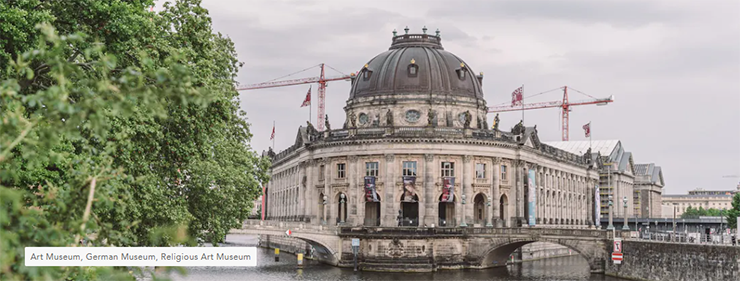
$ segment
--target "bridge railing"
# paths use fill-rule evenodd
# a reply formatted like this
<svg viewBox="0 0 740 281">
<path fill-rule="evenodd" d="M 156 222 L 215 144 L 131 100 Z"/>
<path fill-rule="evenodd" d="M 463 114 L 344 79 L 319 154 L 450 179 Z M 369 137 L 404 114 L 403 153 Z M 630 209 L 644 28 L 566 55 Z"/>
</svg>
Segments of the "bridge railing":
<svg viewBox="0 0 740 281">
<path fill-rule="evenodd" d="M 281 230 L 285 229 L 298 230 L 312 230 L 319 231 L 331 229 L 336 229 L 336 227 L 331 225 L 318 225 L 309 223 L 301 222 L 288 222 L 284 221 L 249 219 L 244 221 L 242 228 L 267 229 L 277 229 Z"/>
<path fill-rule="evenodd" d="M 339 234 L 348 236 L 357 235 L 390 236 L 402 235 L 403 236 L 456 236 L 479 235 L 521 235 L 544 236 L 555 236 L 578 237 L 602 239 L 609 239 L 611 234 L 610 232 L 602 230 L 586 229 L 566 229 L 544 228 L 473 228 L 451 227 L 425 228 L 383 227 L 361 227 L 357 228 L 343 227 L 339 229 Z"/>
</svg>

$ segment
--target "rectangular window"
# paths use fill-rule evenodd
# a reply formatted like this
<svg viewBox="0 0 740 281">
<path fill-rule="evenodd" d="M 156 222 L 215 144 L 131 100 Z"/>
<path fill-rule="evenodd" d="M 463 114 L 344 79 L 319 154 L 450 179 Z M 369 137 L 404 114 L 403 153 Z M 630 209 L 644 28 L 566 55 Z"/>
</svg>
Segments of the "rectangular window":
<svg viewBox="0 0 740 281">
<path fill-rule="evenodd" d="M 338 163 L 337 166 L 337 178 L 340 179 L 346 178 L 345 177 L 345 163 Z"/>
<path fill-rule="evenodd" d="M 444 177 L 454 177 L 454 162 L 441 162 L 441 176 Z"/>
<path fill-rule="evenodd" d="M 482 163 L 476 163 L 476 178 L 481 179 L 487 178 L 486 177 L 486 171 L 485 173 L 486 168 L 486 164 Z"/>
<path fill-rule="evenodd" d="M 507 166 L 503 165 L 501 167 L 501 179 L 502 181 L 506 181 L 508 180 L 507 175 Z"/>
<path fill-rule="evenodd" d="M 325 167 L 324 165 L 320 165 L 319 170 L 319 181 L 323 181 L 325 176 Z"/>
<path fill-rule="evenodd" d="M 373 176 L 378 177 L 379 175 L 379 166 L 378 162 L 366 162 L 366 176 Z"/>
<path fill-rule="evenodd" d="M 417 172 L 417 162 L 415 161 L 404 161 L 403 164 L 402 176 L 415 176 L 417 175 L 416 170 Z"/>
</svg>

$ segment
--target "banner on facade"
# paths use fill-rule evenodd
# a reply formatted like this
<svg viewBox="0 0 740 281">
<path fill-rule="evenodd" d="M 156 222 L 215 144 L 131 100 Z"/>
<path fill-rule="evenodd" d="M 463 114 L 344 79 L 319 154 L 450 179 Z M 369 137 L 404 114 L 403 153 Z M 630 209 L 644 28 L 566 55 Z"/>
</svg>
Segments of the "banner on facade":
<svg viewBox="0 0 740 281">
<path fill-rule="evenodd" d="M 443 178 L 443 193 L 440 202 L 454 202 L 454 184 L 455 178 L 453 177 L 447 177 Z"/>
<path fill-rule="evenodd" d="M 375 180 L 375 176 L 366 176 L 365 179 L 365 194 L 366 202 L 380 202 L 379 197 L 376 190 Z"/>
<path fill-rule="evenodd" d="M 528 224 L 531 226 L 535 226 L 536 222 L 536 195 L 537 189 L 535 183 L 536 182 L 535 175 L 535 170 L 530 168 L 528 176 Z"/>
<path fill-rule="evenodd" d="M 600 226 L 601 212 L 600 189 L 598 184 L 596 184 L 595 187 L 594 204 L 595 212 L 594 217 L 595 215 L 595 220 L 594 222 L 596 227 Z"/>
<path fill-rule="evenodd" d="M 418 198 L 416 194 L 415 185 L 416 177 L 414 176 L 404 176 L 403 179 L 403 192 L 404 192 L 402 201 L 407 202 L 416 202 Z"/>
</svg>

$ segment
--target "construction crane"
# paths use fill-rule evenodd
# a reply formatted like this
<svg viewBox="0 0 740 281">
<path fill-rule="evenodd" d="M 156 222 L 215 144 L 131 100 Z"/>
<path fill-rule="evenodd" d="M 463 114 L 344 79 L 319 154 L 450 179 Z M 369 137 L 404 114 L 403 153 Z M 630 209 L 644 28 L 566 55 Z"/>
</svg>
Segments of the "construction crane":
<svg viewBox="0 0 740 281">
<path fill-rule="evenodd" d="M 516 105 L 506 105 L 490 107 L 488 113 L 506 112 L 513 111 L 528 110 L 557 107 L 562 108 L 562 141 L 569 141 L 569 117 L 570 107 L 574 106 L 595 104 L 598 106 L 606 105 L 609 103 L 614 102 L 614 97 L 613 95 L 608 98 L 596 98 L 571 88 L 570 89 L 593 98 L 588 100 L 583 100 L 572 102 L 569 101 L 568 92 L 568 86 L 564 86 L 562 87 L 539 94 L 543 94 L 554 90 L 563 89 L 563 99 L 558 101 L 531 103 Z"/>
<path fill-rule="evenodd" d="M 346 75 L 327 77 L 325 75 L 325 64 L 322 63 L 316 66 L 321 68 L 320 76 L 316 77 L 303 78 L 299 79 L 270 81 L 256 84 L 252 84 L 237 88 L 236 90 L 240 91 L 262 89 L 297 85 L 304 84 L 319 83 L 318 96 L 318 116 L 317 120 L 318 124 L 318 131 L 323 131 L 325 122 L 325 94 L 328 81 L 350 80 L 356 75 L 353 73 Z M 314 66 L 295 73 L 284 76 L 283 77 L 289 76 L 316 67 Z M 331 68 L 338 72 L 335 68 Z"/>
</svg>

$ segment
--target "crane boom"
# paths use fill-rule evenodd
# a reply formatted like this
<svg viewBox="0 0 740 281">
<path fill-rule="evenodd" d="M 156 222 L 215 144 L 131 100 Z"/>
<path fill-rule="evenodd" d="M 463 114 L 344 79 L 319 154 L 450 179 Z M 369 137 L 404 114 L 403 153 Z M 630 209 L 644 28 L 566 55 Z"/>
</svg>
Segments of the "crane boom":
<svg viewBox="0 0 740 281">
<path fill-rule="evenodd" d="M 271 88 L 296 85 L 316 83 L 320 82 L 320 77 L 311 77 L 307 78 L 295 79 L 289 80 L 273 81 L 254 84 L 246 85 L 244 87 L 240 87 L 236 89 L 238 91 L 260 89 Z M 343 76 L 337 76 L 325 78 L 324 81 L 329 81 L 350 80 L 353 75 L 345 75 Z"/>
</svg>

